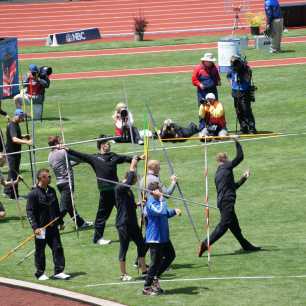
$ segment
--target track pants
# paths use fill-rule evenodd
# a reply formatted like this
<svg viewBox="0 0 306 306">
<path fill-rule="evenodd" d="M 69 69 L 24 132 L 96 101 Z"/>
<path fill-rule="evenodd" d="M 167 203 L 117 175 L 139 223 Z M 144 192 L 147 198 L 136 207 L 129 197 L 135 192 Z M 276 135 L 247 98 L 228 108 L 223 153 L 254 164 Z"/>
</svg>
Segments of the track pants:
<svg viewBox="0 0 306 306">
<path fill-rule="evenodd" d="M 69 183 L 66 183 L 62 184 L 56 185 L 61 195 L 60 206 L 61 214 L 63 218 L 66 214 L 68 212 L 71 218 L 74 218 L 73 207 L 72 203 L 70 187 L 69 188 Z M 84 222 L 85 222 L 83 218 L 81 218 L 77 212 L 76 210 L 76 222 L 78 227 L 82 226 Z"/>
<path fill-rule="evenodd" d="M 144 286 L 147 287 L 151 286 L 153 281 L 154 277 L 160 277 L 167 269 L 173 261 L 174 260 L 176 256 L 174 248 L 170 240 L 166 243 L 149 243 L 151 261 L 147 276 L 145 282 Z"/>
<path fill-rule="evenodd" d="M 115 194 L 114 190 L 111 190 L 107 191 L 101 191 L 100 194 L 99 205 L 95 221 L 95 231 L 93 241 L 95 243 L 101 238 L 103 237 L 105 226 L 108 219 L 116 202 L 115 198 Z"/>
<path fill-rule="evenodd" d="M 256 130 L 255 123 L 255 119 L 252 111 L 250 98 L 248 93 L 241 93 L 241 97 L 234 97 L 234 104 L 238 121 L 239 121 L 240 127 L 240 131 L 243 133 L 255 132 Z"/>
<path fill-rule="evenodd" d="M 238 219 L 235 212 L 234 207 L 234 203 L 223 203 L 221 206 L 220 210 L 221 216 L 221 220 L 212 233 L 210 237 L 210 245 L 214 244 L 214 243 L 222 237 L 227 231 L 229 229 L 240 244 L 243 249 L 245 249 L 251 246 L 250 242 L 246 240 L 242 234 Z M 205 239 L 204 242 L 207 247 L 207 239 Z"/>
<path fill-rule="evenodd" d="M 11 181 L 11 179 L 16 180 L 20 170 L 21 154 L 15 154 L 13 155 L 8 155 L 8 165 L 9 169 L 8 174 L 8 181 Z M 6 186 L 4 189 L 4 193 L 9 197 L 12 199 L 15 199 L 14 190 L 12 186 Z M 15 189 L 17 197 L 19 197 L 18 188 L 18 184 L 15 184 Z"/>
<path fill-rule="evenodd" d="M 36 271 L 35 275 L 38 279 L 44 272 L 46 267 L 45 248 L 47 244 L 50 247 L 52 251 L 53 260 L 54 264 L 54 274 L 57 274 L 63 272 L 65 267 L 65 262 L 64 253 L 61 242 L 59 231 L 56 226 L 46 228 L 46 235 L 45 239 L 39 239 L 35 238 L 35 261 Z"/>
</svg>

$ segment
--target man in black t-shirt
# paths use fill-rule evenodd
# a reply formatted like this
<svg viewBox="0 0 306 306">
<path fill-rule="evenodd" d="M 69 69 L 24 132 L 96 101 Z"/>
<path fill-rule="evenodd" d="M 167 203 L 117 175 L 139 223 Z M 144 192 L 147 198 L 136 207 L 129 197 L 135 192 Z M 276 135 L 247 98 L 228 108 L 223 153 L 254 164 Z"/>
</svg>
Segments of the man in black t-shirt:
<svg viewBox="0 0 306 306">
<path fill-rule="evenodd" d="M 250 174 L 249 170 L 246 171 L 238 182 L 235 182 L 233 173 L 233 169 L 241 163 L 244 157 L 242 147 L 235 137 L 234 139 L 237 152 L 236 156 L 233 160 L 229 160 L 226 153 L 218 153 L 216 158 L 218 163 L 218 167 L 215 176 L 215 183 L 217 191 L 217 205 L 220 211 L 221 219 L 219 223 L 211 234 L 209 244 L 211 245 L 223 236 L 226 232 L 229 229 L 245 251 L 257 251 L 262 248 L 252 245 L 242 234 L 241 229 L 234 209 L 236 198 L 236 191 L 240 186 L 246 182 Z M 206 238 L 201 244 L 198 251 L 198 256 L 201 257 L 204 252 L 208 249 L 208 242 Z"/>
<path fill-rule="evenodd" d="M 146 273 L 146 268 L 144 256 L 145 256 L 145 246 L 143 237 L 137 221 L 136 207 L 135 199 L 131 188 L 126 185 L 135 185 L 137 181 L 136 169 L 138 160 L 143 159 L 143 157 L 135 156 L 132 160 L 129 171 L 127 172 L 123 181 L 122 181 L 125 185 L 117 185 L 115 188 L 117 214 L 116 219 L 116 225 L 118 232 L 120 244 L 119 257 L 121 274 L 121 281 L 128 281 L 132 278 L 126 273 L 126 256 L 130 241 L 133 240 L 137 247 L 138 258 L 140 267 L 143 275 Z"/>
<path fill-rule="evenodd" d="M 111 241 L 103 238 L 104 231 L 106 222 L 110 215 L 115 204 L 115 184 L 107 181 L 103 181 L 103 179 L 118 182 L 117 169 L 117 165 L 125 162 L 130 163 L 132 159 L 131 157 L 123 155 L 119 155 L 110 151 L 111 146 L 108 140 L 97 140 L 97 147 L 100 152 L 95 154 L 87 154 L 76 151 L 69 148 L 66 148 L 70 155 L 77 157 L 78 159 L 91 165 L 96 174 L 98 188 L 100 192 L 99 207 L 96 215 L 95 226 L 95 231 L 93 239 L 93 242 L 100 245 L 105 245 L 110 243 Z M 102 134 L 99 138 L 106 138 Z"/>
<path fill-rule="evenodd" d="M 6 145 L 6 153 L 12 153 L 21 151 L 21 144 L 32 145 L 32 141 L 29 135 L 22 135 L 21 130 L 19 124 L 24 121 L 25 116 L 24 112 L 20 109 L 16 109 L 15 114 L 11 121 L 7 124 L 6 137 L 7 138 Z M 8 155 L 8 165 L 9 169 L 8 174 L 8 181 L 12 180 L 16 180 L 19 174 L 19 170 L 21 158 L 21 153 L 15 153 L 17 154 Z M 11 186 L 7 186 L 4 191 L 7 196 L 12 199 L 15 199 L 14 188 Z M 19 197 L 18 190 L 18 185 L 15 186 L 16 196 Z"/>
</svg>

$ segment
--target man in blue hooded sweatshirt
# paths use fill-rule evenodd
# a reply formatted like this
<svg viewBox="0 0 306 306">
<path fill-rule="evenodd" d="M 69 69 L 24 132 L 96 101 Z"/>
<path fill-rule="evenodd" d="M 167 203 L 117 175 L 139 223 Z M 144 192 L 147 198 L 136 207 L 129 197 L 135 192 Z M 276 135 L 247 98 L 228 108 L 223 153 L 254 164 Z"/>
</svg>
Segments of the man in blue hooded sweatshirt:
<svg viewBox="0 0 306 306">
<path fill-rule="evenodd" d="M 169 228 L 168 219 L 176 215 L 180 216 L 181 212 L 179 208 L 169 209 L 162 193 L 161 188 L 158 182 L 154 182 L 149 184 L 148 188 L 151 192 L 146 203 L 145 210 L 145 215 L 147 216 L 148 222 L 146 229 L 146 242 L 149 246 L 150 250 L 151 261 L 147 276 L 145 280 L 143 295 L 156 295 L 162 293 L 163 291 L 160 287 L 158 280 L 162 273 L 167 270 L 167 269 L 175 258 L 175 251 L 169 237 Z"/>
<path fill-rule="evenodd" d="M 265 10 L 267 21 L 267 31 L 270 32 L 271 39 L 272 39 L 270 52 L 273 53 L 282 51 L 281 50 L 281 41 L 283 29 L 283 20 L 280 6 L 278 0 L 265 0 Z"/>
</svg>

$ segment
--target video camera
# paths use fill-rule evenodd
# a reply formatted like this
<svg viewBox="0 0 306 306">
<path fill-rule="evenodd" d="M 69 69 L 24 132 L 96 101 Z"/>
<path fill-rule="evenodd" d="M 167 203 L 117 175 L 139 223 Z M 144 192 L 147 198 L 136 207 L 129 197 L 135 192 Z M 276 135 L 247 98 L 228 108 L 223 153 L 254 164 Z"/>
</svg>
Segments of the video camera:
<svg viewBox="0 0 306 306">
<path fill-rule="evenodd" d="M 128 117 L 128 112 L 127 108 L 123 108 L 122 110 L 121 108 L 120 115 L 121 118 L 124 122 Z"/>
<path fill-rule="evenodd" d="M 39 71 L 38 76 L 43 79 L 48 78 L 49 78 L 49 77 L 52 73 L 53 72 L 51 67 L 45 66 L 43 66 L 39 68 Z"/>
<path fill-rule="evenodd" d="M 199 102 L 200 102 L 200 104 L 204 105 L 208 104 L 208 102 L 205 98 L 201 98 Z"/>
</svg>

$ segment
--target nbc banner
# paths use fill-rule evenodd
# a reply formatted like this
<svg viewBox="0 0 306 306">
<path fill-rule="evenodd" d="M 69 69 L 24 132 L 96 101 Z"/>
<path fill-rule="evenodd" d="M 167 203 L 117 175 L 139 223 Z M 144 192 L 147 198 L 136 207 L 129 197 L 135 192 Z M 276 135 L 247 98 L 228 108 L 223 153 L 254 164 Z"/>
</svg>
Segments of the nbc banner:
<svg viewBox="0 0 306 306">
<path fill-rule="evenodd" d="M 11 98 L 19 93 L 18 78 L 18 55 L 17 42 L 17 38 L 0 38 L 0 100 L 3 99 Z M 16 86 L 10 86 L 13 84 L 17 84 Z"/>
</svg>

